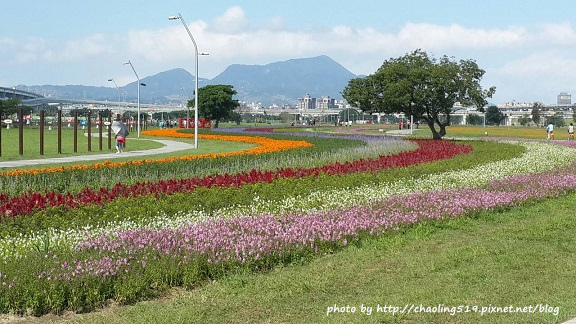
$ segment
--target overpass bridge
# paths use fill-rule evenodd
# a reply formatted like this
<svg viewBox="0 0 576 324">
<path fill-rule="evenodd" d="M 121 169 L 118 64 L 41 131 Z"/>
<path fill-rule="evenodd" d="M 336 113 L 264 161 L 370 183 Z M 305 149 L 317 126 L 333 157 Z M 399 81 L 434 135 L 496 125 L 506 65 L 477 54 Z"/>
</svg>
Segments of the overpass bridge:
<svg viewBox="0 0 576 324">
<path fill-rule="evenodd" d="M 23 100 L 28 100 L 38 98 L 43 98 L 42 96 L 35 93 L 16 89 L 15 87 L 10 88 L 4 87 L 0 87 L 0 100 L 3 100 L 15 98 Z"/>
</svg>

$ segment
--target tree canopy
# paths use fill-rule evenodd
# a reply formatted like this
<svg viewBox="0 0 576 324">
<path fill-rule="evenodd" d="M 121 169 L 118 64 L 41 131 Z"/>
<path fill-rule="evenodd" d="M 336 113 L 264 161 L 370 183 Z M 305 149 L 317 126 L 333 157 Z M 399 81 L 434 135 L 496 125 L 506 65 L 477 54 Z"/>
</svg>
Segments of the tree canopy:
<svg viewBox="0 0 576 324">
<path fill-rule="evenodd" d="M 495 86 L 486 90 L 481 87 L 480 82 L 485 72 L 472 60 L 461 60 L 457 62 L 450 58 L 444 56 L 438 60 L 431 58 L 425 51 L 417 50 L 404 56 L 387 60 L 382 65 L 375 73 L 363 78 L 352 79 L 342 93 L 350 105 L 368 113 L 376 112 L 389 114 L 400 113 L 414 117 L 415 121 L 424 121 L 432 131 L 434 139 L 441 139 L 446 133 L 446 126 L 450 126 L 450 118 L 454 105 L 458 102 L 465 106 L 476 106 L 481 112 L 487 103 L 486 99 L 492 96 L 495 91 Z"/>
<path fill-rule="evenodd" d="M 11 115 L 16 114 L 18 111 L 20 106 L 21 100 L 18 98 L 13 98 L 5 100 L 0 100 L 0 106 L 1 118 L 4 119 Z"/>
<path fill-rule="evenodd" d="M 536 124 L 538 126 L 540 125 L 541 121 L 540 122 L 541 116 L 540 112 L 544 105 L 544 104 L 540 102 L 535 102 L 533 105 L 531 113 L 532 115 L 532 119 Z"/>
<path fill-rule="evenodd" d="M 488 107 L 488 108 L 485 113 L 485 120 L 486 124 L 493 125 L 500 125 L 500 124 L 505 118 L 504 114 L 499 110 L 497 106 L 491 105 L 493 106 Z"/>
<path fill-rule="evenodd" d="M 231 85 L 208 85 L 198 89 L 198 103 L 199 107 L 198 114 L 201 117 L 214 121 L 214 128 L 218 128 L 219 122 L 222 119 L 230 118 L 235 108 L 238 107 L 238 100 L 233 100 L 232 97 L 237 93 Z M 194 107 L 194 100 L 190 100 L 187 105 L 190 109 Z"/>
</svg>

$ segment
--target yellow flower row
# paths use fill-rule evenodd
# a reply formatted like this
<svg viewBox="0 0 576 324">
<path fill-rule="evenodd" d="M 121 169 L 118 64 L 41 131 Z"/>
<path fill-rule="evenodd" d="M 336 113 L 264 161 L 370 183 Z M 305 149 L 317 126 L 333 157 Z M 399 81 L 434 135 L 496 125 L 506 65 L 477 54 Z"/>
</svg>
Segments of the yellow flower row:
<svg viewBox="0 0 576 324">
<path fill-rule="evenodd" d="M 79 164 L 72 166 L 65 166 L 24 170 L 11 170 L 0 173 L 0 176 L 19 176 L 27 174 L 53 173 L 71 170 L 80 170 L 141 165 L 148 163 L 167 163 L 176 161 L 233 156 L 242 155 L 253 155 L 287 150 L 302 147 L 310 147 L 314 145 L 306 141 L 286 140 L 278 140 L 264 137 L 252 136 L 217 135 L 199 134 L 199 139 L 215 140 L 232 141 L 259 144 L 254 148 L 235 152 L 215 153 L 196 155 L 170 157 L 170 158 L 138 160 L 123 162 L 111 162 L 107 160 L 103 162 L 90 165 L 86 164 Z M 160 130 L 141 131 L 144 135 L 179 138 L 194 138 L 194 134 L 178 132 L 178 129 L 164 129 Z"/>
</svg>

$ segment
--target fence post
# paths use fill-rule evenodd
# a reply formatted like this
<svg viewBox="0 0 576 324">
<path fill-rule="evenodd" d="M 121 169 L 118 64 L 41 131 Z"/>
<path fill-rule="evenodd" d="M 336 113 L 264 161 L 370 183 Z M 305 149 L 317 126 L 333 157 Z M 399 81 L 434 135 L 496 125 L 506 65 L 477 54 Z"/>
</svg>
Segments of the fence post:
<svg viewBox="0 0 576 324">
<path fill-rule="evenodd" d="M 74 133 L 73 138 L 74 144 L 73 142 L 74 149 L 74 153 L 77 153 L 78 135 L 78 113 L 76 110 L 74 113 Z"/>
<path fill-rule="evenodd" d="M 91 110 L 89 110 L 88 113 L 87 117 L 87 121 L 88 139 L 88 151 L 91 152 L 91 138 L 92 140 L 91 131 Z"/>
<path fill-rule="evenodd" d="M 44 120 L 45 122 L 44 110 L 40 110 L 40 120 L 39 124 L 40 128 L 40 155 L 44 155 Z"/>
<path fill-rule="evenodd" d="M 19 155 L 23 155 L 23 108 L 19 108 L 18 112 L 19 126 Z"/>
<path fill-rule="evenodd" d="M 57 122 L 58 142 L 58 154 L 62 154 L 62 109 L 61 104 L 58 108 L 57 118 L 58 118 Z"/>
</svg>

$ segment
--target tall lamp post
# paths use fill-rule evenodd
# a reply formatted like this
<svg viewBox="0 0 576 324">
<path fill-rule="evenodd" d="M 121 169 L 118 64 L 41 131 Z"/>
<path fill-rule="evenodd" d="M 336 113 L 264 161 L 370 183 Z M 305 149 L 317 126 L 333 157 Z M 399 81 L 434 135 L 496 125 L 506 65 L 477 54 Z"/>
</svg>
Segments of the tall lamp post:
<svg viewBox="0 0 576 324">
<path fill-rule="evenodd" d="M 182 23 L 186 30 L 194 46 L 195 52 L 195 92 L 194 101 L 195 105 L 194 130 L 194 134 L 195 142 L 194 144 L 195 148 L 198 148 L 198 57 L 199 53 L 198 52 L 198 48 L 195 40 L 188 27 L 184 21 L 180 13 L 176 16 L 171 16 L 167 19 L 171 20 L 175 20 L 179 19 Z M 201 55 L 209 55 L 206 53 L 201 53 Z M 189 119 L 186 123 L 188 124 Z"/>
<path fill-rule="evenodd" d="M 186 112 L 187 112 L 186 128 L 188 129 L 189 127 L 189 113 L 190 109 L 188 107 L 186 108 L 188 108 Z M 188 96 L 184 88 L 182 88 L 182 90 L 184 94 L 185 101 L 184 101 L 187 107 L 188 99 Z"/>
<path fill-rule="evenodd" d="M 139 139 L 140 135 L 140 86 L 146 84 L 141 83 L 138 75 L 131 62 L 129 61 L 125 63 L 124 64 L 124 65 L 129 64 L 131 67 L 137 79 L 138 84 L 137 85 L 137 132 L 137 136 Z"/>
<path fill-rule="evenodd" d="M 118 86 L 113 78 L 108 79 L 109 82 L 113 82 L 116 88 L 117 88 L 118 94 L 118 112 L 116 113 L 120 114 L 120 105 L 121 99 L 120 90 Z"/>
</svg>

